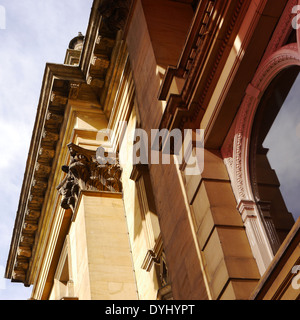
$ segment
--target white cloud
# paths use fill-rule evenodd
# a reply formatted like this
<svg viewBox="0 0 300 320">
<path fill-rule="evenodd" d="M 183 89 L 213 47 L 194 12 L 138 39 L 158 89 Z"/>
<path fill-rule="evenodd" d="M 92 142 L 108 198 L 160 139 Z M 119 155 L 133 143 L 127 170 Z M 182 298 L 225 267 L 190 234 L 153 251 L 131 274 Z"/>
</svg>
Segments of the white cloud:
<svg viewBox="0 0 300 320">
<path fill-rule="evenodd" d="M 6 137 L 1 139 L 0 151 L 1 155 L 0 160 L 0 172 L 20 162 L 23 162 L 25 157 L 26 157 L 29 144 L 29 136 L 31 131 L 29 126 L 22 122 L 17 121 L 15 122 L 10 121 L 4 122 L 6 121 L 0 118 L 0 137 Z"/>
</svg>

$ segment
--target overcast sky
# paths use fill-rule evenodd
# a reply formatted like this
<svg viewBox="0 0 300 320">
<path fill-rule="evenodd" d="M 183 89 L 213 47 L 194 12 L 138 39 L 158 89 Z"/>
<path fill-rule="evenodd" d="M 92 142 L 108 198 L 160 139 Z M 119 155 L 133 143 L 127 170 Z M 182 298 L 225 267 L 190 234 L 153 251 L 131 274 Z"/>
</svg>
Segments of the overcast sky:
<svg viewBox="0 0 300 320">
<path fill-rule="evenodd" d="M 46 62 L 63 63 L 68 45 L 71 39 L 81 32 L 85 34 L 92 4 L 92 0 L 0 0 L 0 155 L 0 175 L 1 179 L 0 190 L 0 300 L 29 299 L 32 288 L 26 288 L 21 284 L 13 284 L 3 278 L 14 224 L 29 146 L 37 108 L 44 71 Z"/>
</svg>

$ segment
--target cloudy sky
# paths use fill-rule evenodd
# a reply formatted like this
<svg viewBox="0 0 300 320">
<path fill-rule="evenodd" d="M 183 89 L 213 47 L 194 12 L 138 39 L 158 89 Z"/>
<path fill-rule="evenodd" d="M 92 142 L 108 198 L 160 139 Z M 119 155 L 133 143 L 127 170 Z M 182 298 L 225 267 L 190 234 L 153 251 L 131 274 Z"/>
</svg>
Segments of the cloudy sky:
<svg viewBox="0 0 300 320">
<path fill-rule="evenodd" d="M 32 288 L 26 288 L 21 284 L 13 284 L 3 279 L 11 238 L 29 146 L 46 62 L 63 63 L 69 41 L 80 32 L 85 34 L 92 4 L 92 0 L 0 0 L 0 155 L 0 240 L 0 300 L 29 299 Z"/>
</svg>

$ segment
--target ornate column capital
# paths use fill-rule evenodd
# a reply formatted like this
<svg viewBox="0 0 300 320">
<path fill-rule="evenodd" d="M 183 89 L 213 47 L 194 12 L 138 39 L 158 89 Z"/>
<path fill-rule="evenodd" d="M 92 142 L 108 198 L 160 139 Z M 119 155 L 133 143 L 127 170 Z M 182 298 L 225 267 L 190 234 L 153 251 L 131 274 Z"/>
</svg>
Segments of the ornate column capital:
<svg viewBox="0 0 300 320">
<path fill-rule="evenodd" d="M 130 8 L 131 2 L 131 0 L 103 0 L 99 8 L 99 10 L 103 18 L 105 23 L 109 29 L 109 30 L 113 31 L 117 31 L 124 28 L 126 23 Z"/>
<path fill-rule="evenodd" d="M 100 164 L 96 158 L 96 151 L 88 150 L 71 143 L 68 148 L 71 158 L 69 165 L 63 165 L 62 170 L 67 174 L 63 180 L 59 185 L 57 189 L 62 196 L 61 206 L 65 209 L 70 209 L 74 210 L 78 197 L 80 191 L 105 191 L 118 193 L 122 191 L 121 175 L 122 171 L 117 158 L 114 159 L 113 164 L 110 163 L 106 164 Z"/>
</svg>

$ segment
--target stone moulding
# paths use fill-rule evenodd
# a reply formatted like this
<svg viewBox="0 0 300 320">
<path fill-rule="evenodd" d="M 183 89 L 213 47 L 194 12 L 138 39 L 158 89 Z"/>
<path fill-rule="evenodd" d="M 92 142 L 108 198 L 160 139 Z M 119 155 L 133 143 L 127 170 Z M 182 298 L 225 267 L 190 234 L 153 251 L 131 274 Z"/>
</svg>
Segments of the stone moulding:
<svg viewBox="0 0 300 320">
<path fill-rule="evenodd" d="M 70 164 L 62 167 L 62 170 L 67 174 L 57 188 L 62 197 L 61 206 L 64 209 L 72 209 L 74 211 L 80 191 L 105 191 L 118 193 L 122 193 L 122 188 L 121 177 L 122 171 L 117 158 L 106 164 L 99 164 L 97 160 L 95 151 L 87 150 L 72 143 L 68 145 L 69 152 L 71 157 Z"/>
<path fill-rule="evenodd" d="M 115 1 L 107 0 L 103 0 L 99 7 L 99 11 L 105 22 L 108 28 L 112 31 L 116 31 L 124 28 L 126 23 L 129 12 L 130 6 L 132 1 L 130 0 L 113 0 Z"/>
<path fill-rule="evenodd" d="M 32 284 L 32 273 L 37 259 L 35 255 L 37 239 L 40 229 L 39 222 L 44 219 L 43 207 L 47 200 L 55 166 L 53 162 L 61 148 L 61 129 L 64 124 L 64 113 L 70 99 L 77 99 L 81 88 L 87 88 L 89 79 L 93 76 L 92 80 L 98 85 L 102 80 L 107 81 L 105 74 L 110 66 L 108 59 L 112 59 L 111 55 L 103 56 L 101 52 L 111 53 L 115 45 L 116 32 L 108 29 L 103 20 L 120 19 L 121 27 L 128 12 L 123 10 L 123 15 L 117 16 L 122 12 L 115 7 L 113 17 L 103 17 L 99 9 L 103 1 L 95 0 L 93 5 L 81 55 L 79 65 L 71 65 L 47 63 L 45 69 L 40 98 L 33 131 L 17 213 L 4 277 L 14 282 L 23 282 L 26 287 Z M 98 50 L 101 54 L 101 64 L 91 65 L 94 56 L 98 54 Z M 101 108 L 98 97 L 93 96 L 91 104 Z M 111 186 L 106 180 L 103 189 L 113 188 L 117 190 L 120 186 Z M 92 185 L 90 176 L 87 181 L 89 188 L 98 186 Z M 91 85 L 92 89 L 88 93 L 95 91 L 99 87 Z M 101 78 L 98 79 L 97 69 L 101 69 Z M 107 94 L 101 87 L 102 95 Z M 100 43 L 96 42 L 102 36 Z M 81 183 L 85 180 L 80 179 Z"/>
<path fill-rule="evenodd" d="M 65 77 L 68 82 L 71 78 L 84 83 L 84 77 L 81 71 L 75 67 L 48 63 L 46 64 L 43 82 L 39 104 L 25 172 L 15 224 L 6 270 L 5 277 L 17 282 L 23 282 L 27 287 L 27 272 L 30 267 L 30 261 L 33 254 L 29 254 L 33 249 L 35 236 L 38 231 L 38 224 L 47 190 L 48 184 L 52 169 L 52 162 L 55 156 L 56 150 L 59 140 L 59 136 L 65 110 L 68 100 L 64 95 L 68 95 L 68 87 L 64 93 L 55 92 L 55 80 Z M 54 94 L 57 99 L 50 99 L 54 97 Z M 27 252 L 26 256 L 23 252 Z"/>
<path fill-rule="evenodd" d="M 167 105 L 160 124 L 160 128 L 167 128 L 171 130 L 176 127 L 182 129 L 191 126 L 197 127 L 199 120 L 205 111 L 205 103 L 209 95 L 209 91 L 216 73 L 222 61 L 226 56 L 225 52 L 227 45 L 234 33 L 234 29 L 240 21 L 239 16 L 242 10 L 249 5 L 250 1 L 244 1 L 240 0 L 235 2 L 235 6 L 233 12 L 228 17 L 228 21 L 221 23 L 226 26 L 226 33 L 219 46 L 215 46 L 216 54 L 214 59 L 211 63 L 210 70 L 205 77 L 202 84 L 203 88 L 198 91 L 202 93 L 199 98 L 195 99 L 193 94 L 199 85 L 198 81 L 204 66 L 207 62 L 208 56 L 208 48 L 210 48 L 213 37 L 220 29 L 220 22 L 217 18 L 220 13 L 228 10 L 226 2 L 210 1 L 201 1 L 195 15 L 195 22 L 191 27 L 187 42 L 178 64 L 176 67 L 169 68 L 165 76 L 159 95 L 159 100 L 166 100 L 172 80 L 176 77 L 181 78 L 185 80 L 181 94 L 171 94 L 167 102 Z"/>
<path fill-rule="evenodd" d="M 272 260 L 276 251 L 280 244 L 273 221 L 267 217 L 262 216 L 258 210 L 252 188 L 249 165 L 249 155 L 250 141 L 253 123 L 258 105 L 263 94 L 271 82 L 281 71 L 290 66 L 296 65 L 300 66 L 300 56 L 297 42 L 283 46 L 283 41 L 291 30 L 291 24 L 288 29 L 285 21 L 292 21 L 290 8 L 297 2 L 295 0 L 291 0 L 288 4 L 275 33 L 263 58 L 250 84 L 249 84 L 235 120 L 222 148 L 222 155 L 230 176 L 232 183 L 233 189 L 238 205 L 237 207 L 243 219 L 253 252 L 258 264 L 261 274 L 263 274 Z"/>
</svg>

